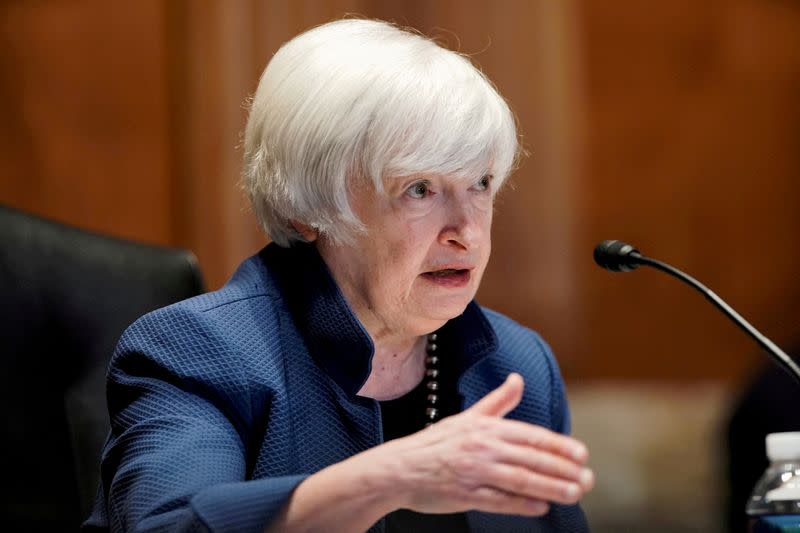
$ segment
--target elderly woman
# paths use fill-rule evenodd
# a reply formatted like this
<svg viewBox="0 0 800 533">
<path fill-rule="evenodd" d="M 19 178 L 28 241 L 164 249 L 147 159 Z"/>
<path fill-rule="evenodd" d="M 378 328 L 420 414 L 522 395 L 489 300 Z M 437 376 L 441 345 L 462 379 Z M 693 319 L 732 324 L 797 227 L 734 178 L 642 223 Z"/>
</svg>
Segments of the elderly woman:
<svg viewBox="0 0 800 533">
<path fill-rule="evenodd" d="M 253 101 L 245 136 L 244 184 L 259 220 L 274 242 L 245 262 L 222 289 L 141 317 L 122 337 L 111 365 L 107 392 L 113 429 L 104 451 L 99 501 L 87 525 L 114 530 L 259 531 L 583 531 L 587 524 L 576 502 L 592 484 L 585 445 L 568 437 L 569 421 L 561 376 L 549 349 L 535 333 L 473 301 L 489 257 L 493 200 L 516 161 L 517 140 L 513 116 L 503 99 L 469 60 L 413 33 L 376 20 L 343 20 L 315 28 L 285 43 L 266 68 Z"/>
</svg>

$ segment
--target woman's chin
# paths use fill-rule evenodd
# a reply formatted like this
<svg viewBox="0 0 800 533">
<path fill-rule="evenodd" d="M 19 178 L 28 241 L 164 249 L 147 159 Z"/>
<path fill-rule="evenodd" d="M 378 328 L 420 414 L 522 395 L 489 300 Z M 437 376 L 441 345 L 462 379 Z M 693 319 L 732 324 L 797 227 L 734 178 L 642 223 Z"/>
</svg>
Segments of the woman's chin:
<svg viewBox="0 0 800 533">
<path fill-rule="evenodd" d="M 430 331 L 432 331 L 442 326 L 448 321 L 461 315 L 464 311 L 472 298 L 467 299 L 463 298 L 457 299 L 452 299 L 443 301 L 431 302 L 431 305 L 427 308 L 425 313 L 421 315 L 429 318 L 429 322 L 439 324 Z"/>
</svg>

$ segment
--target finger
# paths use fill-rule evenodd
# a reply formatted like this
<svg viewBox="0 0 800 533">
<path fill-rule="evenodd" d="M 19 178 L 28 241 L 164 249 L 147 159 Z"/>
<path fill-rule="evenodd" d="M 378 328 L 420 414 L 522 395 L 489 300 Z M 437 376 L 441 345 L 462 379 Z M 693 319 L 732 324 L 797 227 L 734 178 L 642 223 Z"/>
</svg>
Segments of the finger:
<svg viewBox="0 0 800 533">
<path fill-rule="evenodd" d="M 493 433 L 500 438 L 509 442 L 534 448 L 556 454 L 579 464 L 584 464 L 588 458 L 588 450 L 585 444 L 574 438 L 552 431 L 540 426 L 519 421 L 503 419 L 489 419 L 493 427 Z"/>
<path fill-rule="evenodd" d="M 478 476 L 488 485 L 518 496 L 534 499 L 565 504 L 575 504 L 583 494 L 583 488 L 577 483 L 547 476 L 516 466 L 499 463 L 484 463 L 481 467 L 482 472 L 478 472 Z"/>
<path fill-rule="evenodd" d="M 521 400 L 524 384 L 522 377 L 518 374 L 512 373 L 507 378 L 503 384 L 489 393 L 466 411 L 495 417 L 503 417 L 517 406 Z"/>
<path fill-rule="evenodd" d="M 578 483 L 583 490 L 589 490 L 593 486 L 594 476 L 591 470 L 559 455 L 528 447 L 511 444 L 507 442 L 499 441 L 491 452 L 493 459 L 506 464 L 520 466 L 533 472 L 537 472 L 544 475 Z"/>
<path fill-rule="evenodd" d="M 544 516 L 549 510 L 549 504 L 545 501 L 523 497 L 513 494 L 491 487 L 480 487 L 470 492 L 470 507 L 477 510 L 494 513 L 524 515 L 525 516 Z"/>
</svg>

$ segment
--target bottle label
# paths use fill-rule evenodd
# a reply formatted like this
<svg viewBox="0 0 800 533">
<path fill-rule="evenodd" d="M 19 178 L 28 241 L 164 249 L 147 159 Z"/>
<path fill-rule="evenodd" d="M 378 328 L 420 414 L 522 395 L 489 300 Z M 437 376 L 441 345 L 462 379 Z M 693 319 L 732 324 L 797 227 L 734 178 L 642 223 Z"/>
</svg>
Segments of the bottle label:
<svg viewBox="0 0 800 533">
<path fill-rule="evenodd" d="M 760 517 L 756 520 L 751 521 L 749 531 L 752 533 L 800 533 L 800 515 L 768 515 Z"/>
<path fill-rule="evenodd" d="M 765 498 L 768 501 L 779 501 L 794 500 L 800 502 L 800 480 L 795 476 L 790 482 L 767 492 Z"/>
</svg>

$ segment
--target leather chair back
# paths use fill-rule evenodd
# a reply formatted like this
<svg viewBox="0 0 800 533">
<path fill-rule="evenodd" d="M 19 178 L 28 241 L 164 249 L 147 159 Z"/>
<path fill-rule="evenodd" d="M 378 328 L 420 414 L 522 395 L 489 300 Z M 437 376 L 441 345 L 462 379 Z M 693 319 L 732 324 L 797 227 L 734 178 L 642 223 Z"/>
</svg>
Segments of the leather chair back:
<svg viewBox="0 0 800 533">
<path fill-rule="evenodd" d="M 4 530 L 33 530 L 74 531 L 89 514 L 99 481 L 99 455 L 109 428 L 105 394 L 105 379 L 108 363 L 119 336 L 128 325 L 144 313 L 197 294 L 204 289 L 195 257 L 190 252 L 136 243 L 80 230 L 0 206 L 0 355 L 3 365 L 0 380 L 0 408 L 3 412 L 1 475 L 7 496 L 1 499 Z"/>
</svg>

